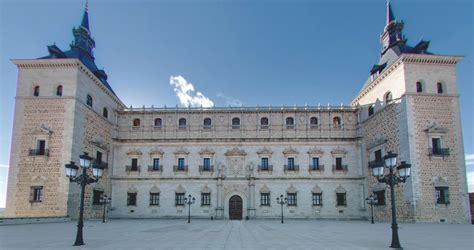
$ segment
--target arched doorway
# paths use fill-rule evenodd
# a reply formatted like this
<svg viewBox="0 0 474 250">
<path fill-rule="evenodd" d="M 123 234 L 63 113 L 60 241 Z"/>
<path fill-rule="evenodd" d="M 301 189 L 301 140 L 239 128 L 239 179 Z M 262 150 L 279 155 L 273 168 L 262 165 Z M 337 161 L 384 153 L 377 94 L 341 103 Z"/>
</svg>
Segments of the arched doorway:
<svg viewBox="0 0 474 250">
<path fill-rule="evenodd" d="M 229 219 L 232 220 L 242 220 L 242 207 L 243 209 L 242 200 L 241 196 L 235 195 L 231 197 L 229 201 Z"/>
</svg>

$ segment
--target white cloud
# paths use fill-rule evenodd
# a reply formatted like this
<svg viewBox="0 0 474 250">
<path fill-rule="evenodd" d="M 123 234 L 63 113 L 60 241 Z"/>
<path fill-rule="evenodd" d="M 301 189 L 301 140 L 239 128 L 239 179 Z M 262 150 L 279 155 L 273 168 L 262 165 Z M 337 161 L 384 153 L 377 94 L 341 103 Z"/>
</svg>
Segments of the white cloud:
<svg viewBox="0 0 474 250">
<path fill-rule="evenodd" d="M 0 164 L 0 168 L 9 168 L 9 166 L 8 165 Z"/>
<path fill-rule="evenodd" d="M 222 98 L 225 102 L 226 105 L 235 106 L 242 106 L 243 102 L 238 99 L 224 95 L 223 93 L 217 93 L 217 97 Z"/>
<path fill-rule="evenodd" d="M 474 154 L 466 154 L 465 156 L 466 166 L 474 165 Z"/>
<path fill-rule="evenodd" d="M 170 85 L 174 86 L 174 91 L 179 100 L 181 105 L 187 107 L 189 106 L 194 107 L 210 107 L 214 106 L 214 102 L 200 92 L 199 91 L 195 91 L 194 87 L 192 83 L 188 83 L 184 77 L 179 75 L 177 76 L 170 76 Z"/>
</svg>

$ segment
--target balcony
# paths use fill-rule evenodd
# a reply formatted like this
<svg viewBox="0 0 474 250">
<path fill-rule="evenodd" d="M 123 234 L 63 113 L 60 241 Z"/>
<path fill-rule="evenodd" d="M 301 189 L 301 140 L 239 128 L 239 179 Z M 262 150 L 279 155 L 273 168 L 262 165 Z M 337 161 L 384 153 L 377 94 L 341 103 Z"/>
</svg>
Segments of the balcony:
<svg viewBox="0 0 474 250">
<path fill-rule="evenodd" d="M 173 171 L 176 172 L 187 172 L 188 170 L 188 165 L 173 165 Z"/>
<path fill-rule="evenodd" d="M 148 171 L 153 172 L 162 172 L 162 165 L 157 165 L 159 166 L 153 165 L 148 165 Z"/>
<path fill-rule="evenodd" d="M 429 148 L 429 156 L 441 156 L 443 157 L 451 155 L 449 153 L 449 148 Z"/>
<path fill-rule="evenodd" d="M 258 171 L 261 172 L 269 172 L 273 171 L 273 165 L 258 165 Z"/>
<path fill-rule="evenodd" d="M 331 170 L 336 171 L 340 171 L 347 172 L 348 170 L 348 165 L 332 165 L 333 169 Z"/>
<path fill-rule="evenodd" d="M 205 166 L 203 165 L 199 165 L 199 172 L 212 172 L 214 171 L 214 167 L 213 165 L 209 165 Z"/>
<path fill-rule="evenodd" d="M 320 172 L 324 171 L 324 165 L 316 165 L 318 166 L 313 165 L 309 165 L 309 171 L 315 171 L 313 172 L 320 171 Z"/>
<path fill-rule="evenodd" d="M 289 172 L 296 171 L 294 172 L 299 171 L 299 165 L 284 165 L 284 171 L 287 172 L 287 171 Z"/>
<path fill-rule="evenodd" d="M 139 172 L 140 170 L 140 166 L 136 166 L 132 165 L 133 166 L 126 166 L 126 171 L 129 172 Z"/>
<path fill-rule="evenodd" d="M 260 129 L 267 130 L 265 129 L 269 129 L 269 125 L 260 125 Z"/>
<path fill-rule="evenodd" d="M 49 149 L 30 149 L 29 151 L 29 155 L 32 156 L 49 156 Z"/>
</svg>

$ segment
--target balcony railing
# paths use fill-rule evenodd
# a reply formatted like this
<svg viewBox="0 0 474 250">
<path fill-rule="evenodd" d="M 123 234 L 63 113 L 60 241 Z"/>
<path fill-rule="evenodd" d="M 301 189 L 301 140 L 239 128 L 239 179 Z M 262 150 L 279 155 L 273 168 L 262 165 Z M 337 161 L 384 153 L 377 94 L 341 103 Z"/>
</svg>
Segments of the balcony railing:
<svg viewBox="0 0 474 250">
<path fill-rule="evenodd" d="M 260 125 L 260 129 L 268 129 L 269 127 L 269 125 Z"/>
<path fill-rule="evenodd" d="M 161 172 L 162 170 L 162 165 L 148 165 L 148 171 L 152 171 Z"/>
<path fill-rule="evenodd" d="M 317 166 L 313 165 L 309 165 L 309 171 L 324 171 L 324 165 L 315 165 Z"/>
<path fill-rule="evenodd" d="M 188 165 L 173 165 L 173 171 L 176 172 L 187 172 L 188 170 Z"/>
<path fill-rule="evenodd" d="M 214 170 L 214 166 L 212 165 L 203 166 L 205 165 L 199 165 L 199 171 L 202 172 L 213 172 Z"/>
<path fill-rule="evenodd" d="M 299 165 L 284 165 L 284 171 L 299 171 Z"/>
<path fill-rule="evenodd" d="M 333 169 L 333 171 L 348 171 L 348 165 L 332 165 Z"/>
<path fill-rule="evenodd" d="M 129 172 L 136 172 L 140 171 L 140 166 L 135 166 L 131 165 L 133 166 L 126 166 L 126 171 Z"/>
<path fill-rule="evenodd" d="M 384 162 L 380 160 L 376 160 L 368 162 L 368 168 L 370 169 L 375 166 L 384 166 Z"/>
<path fill-rule="evenodd" d="M 429 148 L 429 156 L 448 156 L 449 154 L 449 148 Z"/>
<path fill-rule="evenodd" d="M 268 171 L 270 172 L 273 171 L 273 165 L 258 165 L 258 171 L 263 171 L 261 172 Z"/>
<path fill-rule="evenodd" d="M 49 156 L 49 149 L 30 149 L 29 151 L 29 155 L 32 156 Z"/>
</svg>

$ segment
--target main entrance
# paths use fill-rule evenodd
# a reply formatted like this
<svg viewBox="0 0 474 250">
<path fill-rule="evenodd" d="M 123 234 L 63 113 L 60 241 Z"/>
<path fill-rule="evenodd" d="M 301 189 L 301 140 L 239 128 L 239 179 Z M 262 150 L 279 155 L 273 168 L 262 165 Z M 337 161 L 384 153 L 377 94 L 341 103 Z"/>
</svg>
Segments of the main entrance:
<svg viewBox="0 0 474 250">
<path fill-rule="evenodd" d="M 243 209 L 242 203 L 242 199 L 240 196 L 236 195 L 235 195 L 231 197 L 229 201 L 229 219 L 232 220 L 242 220 L 242 207 Z"/>
</svg>

